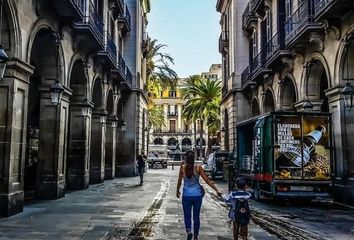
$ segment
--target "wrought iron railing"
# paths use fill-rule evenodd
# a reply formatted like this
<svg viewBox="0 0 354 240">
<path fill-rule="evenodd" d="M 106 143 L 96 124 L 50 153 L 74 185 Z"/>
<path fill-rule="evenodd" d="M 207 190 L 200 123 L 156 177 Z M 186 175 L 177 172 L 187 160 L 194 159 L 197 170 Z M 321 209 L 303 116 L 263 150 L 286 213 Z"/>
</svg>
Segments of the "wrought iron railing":
<svg viewBox="0 0 354 240">
<path fill-rule="evenodd" d="M 250 66 L 246 66 L 248 67 L 242 72 L 241 77 L 241 83 L 242 87 L 249 81 L 250 77 Z"/>
<path fill-rule="evenodd" d="M 127 66 L 126 68 L 126 80 L 132 87 L 132 74 L 129 68 Z"/>
<path fill-rule="evenodd" d="M 275 33 L 271 39 L 267 42 L 266 47 L 266 58 L 267 60 L 271 58 L 276 52 L 282 49 L 284 49 L 284 35 L 283 33 L 278 31 L 278 32 Z"/>
<path fill-rule="evenodd" d="M 70 0 L 71 2 L 80 13 L 83 16 L 85 16 L 86 2 L 86 0 Z"/>
<path fill-rule="evenodd" d="M 309 23 L 314 22 L 313 0 L 304 0 L 288 19 L 286 20 L 285 25 L 285 35 L 286 35 L 285 39 L 286 43 L 288 43 Z"/>
<path fill-rule="evenodd" d="M 250 0 L 245 9 L 242 16 L 242 23 L 243 29 L 245 29 L 249 23 L 249 18 L 253 16 L 254 14 L 254 12 L 252 10 L 253 4 L 254 6 L 254 1 L 252 0 Z"/>
<path fill-rule="evenodd" d="M 176 112 L 168 112 L 168 116 L 178 116 L 178 113 Z"/>
<path fill-rule="evenodd" d="M 119 52 L 118 55 L 118 69 L 122 75 L 125 75 L 126 64 L 121 54 Z"/>
<path fill-rule="evenodd" d="M 317 15 L 325 8 L 333 2 L 336 0 L 314 0 L 314 9 L 315 15 Z"/>
<path fill-rule="evenodd" d="M 117 47 L 113 39 L 112 40 L 112 36 L 107 32 L 107 39 L 106 50 L 111 57 L 113 59 L 115 64 L 117 64 Z"/>
<path fill-rule="evenodd" d="M 98 33 L 103 39 L 104 29 L 104 25 L 101 16 L 99 15 L 97 7 L 91 2 L 93 1 L 88 1 L 89 3 L 89 16 L 87 16 L 88 21 L 91 25 L 97 34 Z"/>
<path fill-rule="evenodd" d="M 261 51 L 256 55 L 257 56 L 253 58 L 250 65 L 250 74 L 252 75 L 256 73 L 261 67 L 262 69 L 262 67 L 264 63 L 264 53 L 265 52 Z"/>
<path fill-rule="evenodd" d="M 125 4 L 124 9 L 124 13 L 123 13 L 119 15 L 119 19 L 125 21 L 128 26 L 129 30 L 131 27 L 131 15 L 127 4 Z"/>
</svg>

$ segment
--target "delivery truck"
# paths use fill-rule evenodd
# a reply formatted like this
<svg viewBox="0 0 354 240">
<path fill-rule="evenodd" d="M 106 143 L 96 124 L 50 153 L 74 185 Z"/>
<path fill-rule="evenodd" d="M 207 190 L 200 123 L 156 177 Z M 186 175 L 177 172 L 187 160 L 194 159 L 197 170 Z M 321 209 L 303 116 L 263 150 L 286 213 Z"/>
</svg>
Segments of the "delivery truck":
<svg viewBox="0 0 354 240">
<path fill-rule="evenodd" d="M 333 158 L 333 151 L 331 133 L 331 115 L 323 113 L 273 112 L 237 124 L 237 144 L 234 149 L 233 165 L 234 177 L 241 176 L 246 178 L 249 186 L 253 189 L 254 197 L 257 200 L 263 198 L 281 198 L 285 199 L 296 198 L 305 198 L 309 199 L 330 197 L 331 189 L 331 182 Z"/>
</svg>

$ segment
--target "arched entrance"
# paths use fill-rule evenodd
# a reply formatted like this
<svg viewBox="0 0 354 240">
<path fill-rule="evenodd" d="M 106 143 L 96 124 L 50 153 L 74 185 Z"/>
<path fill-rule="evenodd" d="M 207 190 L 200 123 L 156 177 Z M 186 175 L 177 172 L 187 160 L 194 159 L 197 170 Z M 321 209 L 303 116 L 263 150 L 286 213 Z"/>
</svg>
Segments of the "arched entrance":
<svg viewBox="0 0 354 240">
<path fill-rule="evenodd" d="M 108 94 L 107 101 L 107 114 L 108 114 L 106 122 L 106 132 L 105 137 L 106 135 L 105 152 L 105 179 L 108 180 L 113 179 L 115 175 L 115 146 L 116 140 L 115 142 L 116 135 L 115 133 L 116 129 L 115 125 L 114 106 L 114 101 L 113 92 L 111 89 Z"/>
<path fill-rule="evenodd" d="M 171 138 L 167 140 L 169 141 L 168 142 L 167 145 L 170 146 L 176 146 L 178 142 L 176 138 Z"/>
<path fill-rule="evenodd" d="M 294 104 L 297 100 L 297 96 L 295 86 L 292 80 L 287 77 L 282 81 L 280 88 L 280 102 L 281 110 L 288 111 L 293 111 L 294 109 Z"/>
<path fill-rule="evenodd" d="M 67 188 L 77 190 L 87 188 L 89 184 L 89 142 L 90 116 L 92 105 L 88 101 L 88 80 L 85 69 L 86 67 L 84 62 L 80 59 L 74 62 L 71 72 L 69 82 L 70 80 L 70 88 L 72 91 L 72 95 L 70 99 L 70 109 L 68 142 L 69 141 L 68 147 L 67 166 Z"/>
<path fill-rule="evenodd" d="M 185 138 L 183 139 L 182 140 L 182 151 L 186 151 L 192 149 L 192 140 L 189 138 Z"/>
<path fill-rule="evenodd" d="M 264 98 L 264 111 L 265 113 L 275 111 L 275 105 L 274 96 L 271 90 L 269 89 L 267 89 Z"/>
<path fill-rule="evenodd" d="M 32 198 L 35 196 L 41 199 L 54 199 L 64 196 L 65 179 L 66 145 L 68 110 L 68 95 L 64 93 L 61 102 L 58 106 L 54 106 L 51 101 L 50 87 L 57 78 L 63 84 L 63 71 L 60 66 L 64 66 L 62 58 L 59 52 L 55 36 L 51 30 L 45 29 L 41 29 L 37 33 L 33 41 L 30 56 L 30 64 L 36 68 L 30 79 L 28 102 L 27 134 L 26 138 L 27 146 L 25 161 L 24 189 L 26 198 Z"/>
<path fill-rule="evenodd" d="M 156 138 L 154 141 L 154 145 L 164 145 L 164 142 L 162 138 Z"/>
<path fill-rule="evenodd" d="M 252 102 L 251 100 L 251 117 L 254 117 L 260 115 L 259 103 L 258 102 L 256 98 L 253 98 Z"/>
<path fill-rule="evenodd" d="M 106 113 L 103 108 L 103 100 L 102 102 L 103 95 L 103 91 L 101 82 L 101 78 L 96 78 L 94 82 L 92 94 L 92 100 L 94 107 L 92 112 L 91 133 L 90 156 L 90 184 L 100 183 L 104 181 L 104 175 L 105 171 L 104 167 L 105 153 L 105 131 Z"/>
<path fill-rule="evenodd" d="M 306 78 L 305 87 L 305 91 L 307 98 L 311 101 L 314 106 L 314 111 L 329 112 L 329 106 L 328 99 L 325 92 L 329 87 L 328 78 L 324 66 L 321 61 L 317 60 L 312 60 L 308 65 L 308 72 Z"/>
</svg>

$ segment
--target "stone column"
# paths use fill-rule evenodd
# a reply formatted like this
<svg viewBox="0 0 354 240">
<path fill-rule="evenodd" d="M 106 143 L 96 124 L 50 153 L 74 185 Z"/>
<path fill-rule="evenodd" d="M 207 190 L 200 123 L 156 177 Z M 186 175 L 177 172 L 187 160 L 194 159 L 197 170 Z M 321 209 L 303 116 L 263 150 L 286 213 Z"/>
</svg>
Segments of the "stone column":
<svg viewBox="0 0 354 240">
<path fill-rule="evenodd" d="M 105 143 L 106 115 L 101 112 L 94 111 L 92 114 L 91 135 L 90 163 L 90 184 L 95 184 L 104 182 L 105 166 L 104 162 L 105 160 Z"/>
<path fill-rule="evenodd" d="M 91 111 L 92 105 L 88 103 L 76 103 L 70 104 L 70 132 L 68 149 L 67 170 L 67 181 L 68 179 L 67 186 L 70 189 L 79 190 L 87 188 L 89 185 L 89 172 L 90 150 L 90 127 Z"/>
<path fill-rule="evenodd" d="M 106 141 L 105 146 L 106 144 L 105 153 L 105 180 L 110 180 L 114 178 L 115 177 L 116 147 L 116 131 L 117 123 L 115 118 L 107 118 L 106 125 Z"/>
<path fill-rule="evenodd" d="M 28 99 L 28 85 L 29 77 L 33 72 L 33 68 L 29 65 L 17 59 L 12 59 L 8 62 L 4 80 L 0 81 L 0 217 L 7 217 L 22 212 L 24 199 L 23 185 L 25 152 L 26 148 L 25 142 L 26 136 L 26 127 Z"/>
<path fill-rule="evenodd" d="M 40 108 L 40 134 L 38 160 L 38 177 L 36 185 L 36 197 L 39 199 L 56 199 L 64 196 L 65 192 L 65 168 L 67 152 L 67 131 L 69 112 L 69 100 L 70 92 L 66 89 L 62 96 L 61 103 L 57 106 L 53 106 L 51 98 L 51 94 L 48 86 L 44 86 L 39 89 L 41 93 Z"/>
<path fill-rule="evenodd" d="M 341 98 L 341 92 L 343 87 L 337 85 L 336 87 L 326 90 L 326 94 L 329 99 L 330 112 L 332 113 L 332 134 L 334 146 L 334 151 L 335 155 L 333 161 L 332 170 L 334 173 L 334 196 L 336 201 L 353 204 L 354 200 L 354 182 L 353 173 L 349 173 L 354 167 L 349 165 L 354 161 L 354 151 L 353 147 L 354 141 L 352 128 L 354 116 L 353 111 L 344 108 L 344 104 Z"/>
</svg>

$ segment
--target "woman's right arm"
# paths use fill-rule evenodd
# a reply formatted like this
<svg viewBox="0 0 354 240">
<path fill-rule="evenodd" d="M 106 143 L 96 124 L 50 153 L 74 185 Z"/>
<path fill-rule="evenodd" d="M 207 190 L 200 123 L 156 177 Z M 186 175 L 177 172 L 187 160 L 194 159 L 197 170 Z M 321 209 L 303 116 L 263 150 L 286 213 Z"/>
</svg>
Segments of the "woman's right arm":
<svg viewBox="0 0 354 240">
<path fill-rule="evenodd" d="M 182 164 L 179 170 L 178 180 L 177 184 L 176 197 L 179 198 L 180 196 L 180 188 L 182 183 L 183 173 L 183 169 L 182 171 L 183 166 Z"/>
<path fill-rule="evenodd" d="M 199 165 L 198 167 L 199 173 L 200 175 L 209 186 L 214 189 L 219 197 L 223 196 L 222 195 L 220 191 L 219 193 L 219 191 L 215 185 L 213 181 L 211 181 L 205 173 L 204 169 Z"/>
</svg>

